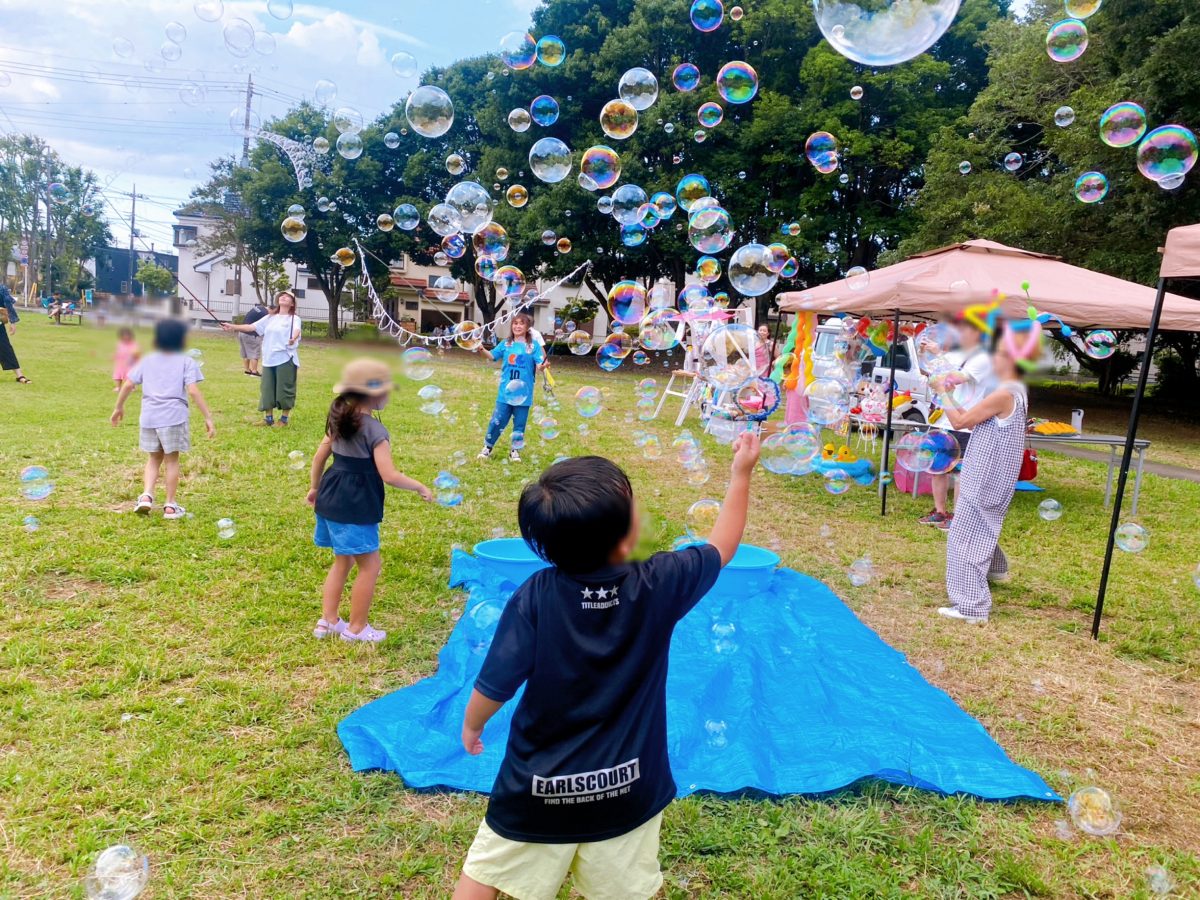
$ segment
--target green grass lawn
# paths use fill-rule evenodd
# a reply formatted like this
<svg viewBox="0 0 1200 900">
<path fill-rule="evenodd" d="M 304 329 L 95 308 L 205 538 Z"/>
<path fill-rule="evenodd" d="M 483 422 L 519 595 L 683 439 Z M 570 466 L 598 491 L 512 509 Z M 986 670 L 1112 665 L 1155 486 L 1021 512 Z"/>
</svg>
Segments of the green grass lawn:
<svg viewBox="0 0 1200 900">
<path fill-rule="evenodd" d="M 440 360 L 434 382 L 445 388 L 450 417 L 435 419 L 418 412 L 417 384 L 403 380 L 383 416 L 401 469 L 428 482 L 461 449 L 473 459 L 459 470 L 466 500 L 458 509 L 424 506 L 410 493 L 390 492 L 383 532 L 384 571 L 371 619 L 390 634 L 378 649 L 311 639 L 328 555 L 312 546 L 305 473 L 289 469 L 287 453 L 317 446 L 332 382 L 355 348 L 306 343 L 295 423 L 288 430 L 254 428 L 257 381 L 243 375 L 231 336 L 197 335 L 218 435 L 208 442 L 196 415 L 180 498 L 193 517 L 177 523 L 128 513 L 141 485 L 134 396 L 125 426 L 111 428 L 110 330 L 48 325 L 31 314 L 13 339 L 32 386 L 0 381 L 0 776 L 0 897 L 83 896 L 79 880 L 98 849 L 125 840 L 151 855 L 153 897 L 446 897 L 485 805 L 479 796 L 409 793 L 392 774 L 352 774 L 334 731 L 338 720 L 364 703 L 429 674 L 463 604 L 446 586 L 450 548 L 515 531 L 515 498 L 523 481 L 558 454 L 601 452 L 624 464 L 666 547 L 695 499 L 723 494 L 728 448 L 709 447 L 714 478 L 705 486 L 689 485 L 670 449 L 670 423 L 652 423 L 665 448 L 661 458 L 647 461 L 632 440 L 635 377 L 668 375 L 661 367 L 604 374 L 590 364 L 559 369 L 562 436 L 544 444 L 533 427 L 525 464 L 473 461 L 494 395 L 493 367 L 455 352 Z M 828 582 L 863 619 L 986 726 L 1014 759 L 1039 771 L 1062 793 L 1092 782 L 1110 790 L 1124 809 L 1123 831 L 1114 838 L 1058 837 L 1062 807 L 992 804 L 873 785 L 826 799 L 761 802 L 693 798 L 671 805 L 665 820 L 663 855 L 668 897 L 1147 897 L 1145 867 L 1166 864 L 1184 897 L 1200 893 L 1200 595 L 1191 578 L 1200 557 L 1200 485 L 1146 476 L 1140 520 L 1153 534 L 1146 552 L 1116 558 L 1102 642 L 1086 637 L 1107 522 L 1101 465 L 1043 454 L 1041 482 L 1066 510 L 1055 524 L 1037 518 L 1038 495 L 1018 495 L 1004 532 L 1015 580 L 998 591 L 994 620 L 984 628 L 963 627 L 932 614 L 943 595 L 944 535 L 914 523 L 928 501 L 894 497 L 883 519 L 871 488 L 831 497 L 817 480 L 757 474 L 747 540 L 777 548 L 786 564 Z M 609 388 L 608 407 L 584 436 L 569 398 L 585 382 Z M 20 497 L 16 476 L 31 463 L 48 467 L 58 487 L 37 504 Z M 880 575 L 865 588 L 850 587 L 846 567 L 869 551 Z M 215 522 L 233 517 L 237 536 L 219 541 Z M 36 533 L 22 530 L 28 514 L 41 521 Z"/>
</svg>

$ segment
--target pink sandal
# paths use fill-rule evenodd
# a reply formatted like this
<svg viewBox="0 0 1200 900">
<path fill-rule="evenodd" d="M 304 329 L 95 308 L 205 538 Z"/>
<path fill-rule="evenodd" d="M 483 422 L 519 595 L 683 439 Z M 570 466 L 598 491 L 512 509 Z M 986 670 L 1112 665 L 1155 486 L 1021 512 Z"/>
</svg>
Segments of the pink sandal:
<svg viewBox="0 0 1200 900">
<path fill-rule="evenodd" d="M 347 622 L 339 617 L 336 622 L 331 623 L 323 618 L 319 619 L 317 624 L 312 633 L 315 638 L 322 639 L 332 634 L 342 634 L 348 626 Z"/>
<path fill-rule="evenodd" d="M 349 631 L 348 627 L 339 633 L 342 640 L 350 642 L 364 642 L 377 643 L 383 641 L 386 637 L 386 631 L 377 630 L 368 624 L 363 627 L 359 633 L 355 634 Z"/>
</svg>

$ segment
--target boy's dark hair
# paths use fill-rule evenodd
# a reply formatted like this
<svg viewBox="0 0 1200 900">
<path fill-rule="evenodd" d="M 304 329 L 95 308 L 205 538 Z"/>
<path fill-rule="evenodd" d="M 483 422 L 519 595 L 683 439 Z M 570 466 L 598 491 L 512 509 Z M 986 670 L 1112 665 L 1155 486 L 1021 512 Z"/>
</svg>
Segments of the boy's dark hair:
<svg viewBox="0 0 1200 900">
<path fill-rule="evenodd" d="M 554 464 L 545 470 L 539 479 L 525 486 L 519 501 L 518 520 L 522 536 L 541 558 L 569 573 L 579 574 L 597 570 L 608 564 L 613 551 L 630 530 L 633 504 L 633 491 L 628 477 L 616 464 L 602 457 L 586 456 L 571 458 Z"/>
<path fill-rule="evenodd" d="M 348 440 L 354 437 L 362 428 L 360 406 L 366 402 L 368 398 L 363 394 L 352 392 L 346 392 L 337 396 L 333 401 L 328 412 L 326 424 L 326 434 L 331 438 L 340 438 L 344 440 Z"/>
<path fill-rule="evenodd" d="M 186 341 L 187 325 L 183 322 L 172 319 L 164 319 L 156 323 L 154 337 L 154 345 L 156 349 L 166 352 L 178 352 L 183 350 Z"/>
</svg>

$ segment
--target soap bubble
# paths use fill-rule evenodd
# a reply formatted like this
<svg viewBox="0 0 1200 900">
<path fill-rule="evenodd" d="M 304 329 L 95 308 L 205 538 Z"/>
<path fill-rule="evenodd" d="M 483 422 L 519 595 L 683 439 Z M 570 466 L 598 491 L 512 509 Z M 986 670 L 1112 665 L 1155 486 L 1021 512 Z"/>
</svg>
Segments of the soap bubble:
<svg viewBox="0 0 1200 900">
<path fill-rule="evenodd" d="M 253 50 L 255 38 L 255 31 L 252 24 L 243 18 L 233 18 L 226 23 L 223 29 L 223 38 L 226 49 L 232 56 L 245 57 Z"/>
<path fill-rule="evenodd" d="M 653 351 L 669 350 L 678 345 L 679 341 L 676 332 L 677 324 L 674 320 L 676 315 L 674 309 L 664 308 L 659 308 L 651 311 L 643 318 L 639 328 L 639 341 L 645 349 Z"/>
<path fill-rule="evenodd" d="M 315 152 L 321 155 L 327 154 L 329 152 L 331 145 L 327 138 L 323 136 L 319 136 L 313 139 L 312 145 Z"/>
<path fill-rule="evenodd" d="M 1175 881 L 1169 872 L 1164 866 L 1155 864 L 1146 868 L 1147 888 L 1155 895 L 1164 896 L 1171 893 L 1175 887 Z"/>
<path fill-rule="evenodd" d="M 527 204 L 529 197 L 528 190 L 521 184 L 510 186 L 506 192 L 506 199 L 509 205 L 514 208 L 522 208 Z"/>
<path fill-rule="evenodd" d="M 1129 101 L 1123 101 L 1109 107 L 1101 116 L 1099 122 L 1099 129 L 1101 140 L 1110 147 L 1120 148 L 1130 146 L 1138 142 L 1146 132 L 1147 125 L 1145 111 L 1139 104 Z"/>
<path fill-rule="evenodd" d="M 1192 131 L 1180 125 L 1167 125 L 1158 127 L 1146 134 L 1137 149 L 1137 165 L 1140 172 L 1146 177 L 1154 181 L 1160 181 L 1169 177 L 1182 177 L 1192 170 L 1197 160 L 1198 150 L 1196 137 Z"/>
<path fill-rule="evenodd" d="M 339 155 L 348 160 L 352 160 L 357 158 L 362 155 L 363 149 L 363 142 L 361 137 L 355 133 L 346 132 L 340 135 L 336 142 L 336 148 Z"/>
<path fill-rule="evenodd" d="M 949 432 L 939 429 L 932 429 L 922 434 L 917 451 L 921 457 L 921 470 L 936 475 L 950 473 L 960 462 L 961 451 L 958 442 Z"/>
<path fill-rule="evenodd" d="M 222 0 L 197 0 L 193 6 L 193 10 L 196 16 L 203 21 L 210 22 L 216 22 L 223 16 L 224 9 Z"/>
<path fill-rule="evenodd" d="M 26 466 L 19 475 L 20 491 L 23 497 L 28 500 L 38 501 L 46 499 L 53 491 L 55 486 L 51 480 L 47 469 L 39 465 Z"/>
<path fill-rule="evenodd" d="M 409 347 L 404 350 L 401 356 L 400 369 L 403 376 L 414 381 L 425 381 L 432 377 L 435 370 L 433 357 L 430 351 L 424 347 Z"/>
<path fill-rule="evenodd" d="M 830 132 L 819 131 L 810 135 L 806 141 L 805 148 L 806 159 L 822 174 L 828 174 L 836 170 L 839 163 L 837 139 Z"/>
<path fill-rule="evenodd" d="M 695 249 L 702 253 L 710 254 L 717 253 L 727 248 L 735 236 L 735 233 L 729 213 L 721 207 L 705 207 L 689 217 L 688 232 L 689 241 Z"/>
<path fill-rule="evenodd" d="M 709 746 L 715 748 L 720 749 L 728 746 L 728 739 L 726 734 L 727 726 L 723 720 L 716 720 L 710 719 L 705 722 L 706 739 Z"/>
<path fill-rule="evenodd" d="M 384 145 L 389 149 L 396 149 L 400 143 L 400 136 L 395 132 L 390 131 L 384 134 L 383 141 Z"/>
<path fill-rule="evenodd" d="M 574 355 L 581 356 L 586 355 L 591 352 L 594 344 L 594 338 L 592 334 L 583 330 L 574 330 L 569 334 L 566 342 L 569 351 Z"/>
<path fill-rule="evenodd" d="M 958 169 L 961 175 L 966 175 L 970 173 L 972 169 L 972 164 L 968 161 L 964 160 L 959 163 Z"/>
<path fill-rule="evenodd" d="M 510 70 L 522 70 L 530 68 L 534 64 L 537 53 L 537 46 L 532 36 L 524 32 L 515 31 L 505 34 L 500 40 L 500 55 L 503 62 Z"/>
<path fill-rule="evenodd" d="M 446 92 L 436 86 L 425 85 L 418 88 L 409 95 L 405 105 L 405 115 L 410 125 L 417 134 L 429 138 L 435 138 L 444 135 L 452 126 L 454 119 L 454 109 L 452 101 Z"/>
<path fill-rule="evenodd" d="M 568 254 L 572 251 L 573 247 L 571 240 L 566 237 L 560 237 L 556 243 L 556 248 L 558 253 L 564 255 Z"/>
<path fill-rule="evenodd" d="M 852 481 L 847 472 L 841 468 L 833 468 L 828 470 L 824 474 L 824 486 L 826 491 L 832 495 L 839 496 L 845 493 L 850 489 Z"/>
<path fill-rule="evenodd" d="M 553 124 L 558 120 L 560 112 L 559 105 L 555 99 L 548 95 L 540 95 L 531 102 L 529 112 L 534 122 L 540 126 L 548 126 Z"/>
<path fill-rule="evenodd" d="M 459 219 L 459 227 L 463 232 L 474 235 L 493 220 L 494 203 L 488 191 L 479 184 L 472 181 L 463 181 L 453 186 L 446 194 L 445 203 L 456 211 Z"/>
<path fill-rule="evenodd" d="M 1107 177 L 1101 172 L 1084 172 L 1076 179 L 1073 189 L 1074 196 L 1082 203 L 1091 204 L 1101 201 L 1108 194 L 1109 186 Z"/>
<path fill-rule="evenodd" d="M 632 184 L 624 184 L 617 188 L 612 195 L 613 208 L 612 215 L 620 224 L 630 224 L 638 221 L 642 205 L 647 201 L 647 194 L 640 186 Z"/>
<path fill-rule="evenodd" d="M 814 16 L 823 36 L 835 50 L 853 61 L 869 66 L 891 66 L 914 58 L 932 46 L 951 25 L 959 8 L 960 0 L 890 0 L 886 2 L 866 2 L 862 0 L 813 0 Z"/>
<path fill-rule="evenodd" d="M 697 261 L 695 273 L 702 283 L 709 284 L 715 282 L 721 277 L 722 269 L 720 261 L 714 257 L 708 256 L 703 256 Z"/>
<path fill-rule="evenodd" d="M 856 587 L 860 587 L 864 586 L 870 582 L 874 575 L 874 571 L 872 562 L 869 557 L 862 557 L 855 560 L 851 565 L 849 569 L 848 576 L 852 585 Z"/>
<path fill-rule="evenodd" d="M 222 540 L 231 540 L 236 534 L 236 526 L 234 520 L 230 518 L 220 518 L 216 524 L 218 538 Z"/>
<path fill-rule="evenodd" d="M 483 334 L 479 325 L 468 319 L 454 325 L 453 334 L 455 342 L 459 348 L 469 351 L 476 351 L 482 344 Z"/>
<path fill-rule="evenodd" d="M 870 282 L 870 274 L 863 266 L 854 266 L 847 270 L 846 275 L 847 286 L 853 291 L 861 291 L 867 288 Z"/>
<path fill-rule="evenodd" d="M 1074 109 L 1069 106 L 1061 106 L 1054 112 L 1054 121 L 1056 126 L 1063 128 L 1070 126 L 1075 121 L 1076 115 Z"/>
<path fill-rule="evenodd" d="M 712 636 L 714 652 L 720 655 L 728 655 L 734 653 L 739 649 L 735 639 L 736 635 L 736 626 L 731 622 L 719 620 L 712 625 L 710 632 Z M 717 501 L 709 501 L 714 503 Z"/>
<path fill-rule="evenodd" d="M 808 401 L 808 420 L 816 425 L 831 426 L 841 422 L 847 415 L 851 406 L 848 388 L 845 382 L 832 377 L 817 377 L 804 388 L 804 394 Z"/>
<path fill-rule="evenodd" d="M 861 100 L 864 95 L 864 90 L 860 85 L 856 85 L 851 88 L 849 93 L 852 100 Z"/>
<path fill-rule="evenodd" d="M 281 232 L 283 237 L 290 243 L 297 243 L 303 240 L 307 234 L 307 226 L 303 218 L 292 216 L 288 216 L 281 222 Z"/>
<path fill-rule="evenodd" d="M 1080 788 L 1070 795 L 1068 802 L 1068 808 L 1073 822 L 1078 829 L 1092 836 L 1109 836 L 1118 831 L 1122 817 L 1120 810 L 1107 792 L 1097 786 Z"/>
<path fill-rule="evenodd" d="M 621 171 L 621 163 L 620 158 L 616 151 L 606 145 L 596 145 L 587 149 L 581 158 L 580 171 L 590 179 L 595 188 L 606 190 L 610 188 L 618 181 Z"/>
<path fill-rule="evenodd" d="M 618 86 L 618 97 L 640 112 L 647 109 L 655 103 L 658 95 L 658 84 L 656 76 L 646 68 L 636 67 L 626 71 L 620 78 Z"/>
<path fill-rule="evenodd" d="M 456 176 L 462 174 L 466 168 L 466 162 L 463 156 L 457 153 L 451 153 L 446 158 L 445 163 L 445 167 L 448 173 Z"/>
<path fill-rule="evenodd" d="M 1082 20 L 1094 15 L 1100 8 L 1102 4 L 1102 0 L 1066 0 L 1065 5 L 1066 14 L 1070 17 Z"/>
<path fill-rule="evenodd" d="M 519 379 L 515 379 L 508 382 L 504 387 L 502 394 L 504 402 L 510 405 L 517 406 L 526 405 L 532 394 L 529 384 Z"/>
<path fill-rule="evenodd" d="M 128 845 L 115 845 L 107 848 L 97 855 L 84 882 L 85 893 L 89 900 L 131 900 L 141 894 L 149 879 L 149 860 Z"/>
<path fill-rule="evenodd" d="M 1061 63 L 1074 61 L 1084 54 L 1088 46 L 1088 33 L 1086 25 L 1077 19 L 1067 18 L 1050 25 L 1045 41 L 1047 53 L 1053 61 Z"/>
<path fill-rule="evenodd" d="M 932 460 L 928 454 L 922 453 L 921 446 L 922 434 L 918 432 L 910 432 L 900 437 L 895 446 L 896 460 L 898 465 L 911 472 L 918 473 L 925 471 L 924 467 Z"/>
<path fill-rule="evenodd" d="M 756 377 L 756 352 L 758 345 L 757 333 L 750 326 L 738 323 L 717 326 L 704 341 L 700 356 L 700 375 L 720 390 L 737 391 Z"/>
<path fill-rule="evenodd" d="M 616 140 L 623 140 L 629 138 L 636 131 L 638 124 L 638 114 L 636 109 L 629 103 L 622 99 L 615 99 L 606 103 L 602 109 L 599 118 L 600 125 L 605 135 Z"/>
<path fill-rule="evenodd" d="M 390 59 L 391 68 L 398 77 L 405 78 L 411 78 L 416 76 L 418 68 L 417 61 L 413 55 L 404 51 L 400 51 L 392 55 Z"/>
<path fill-rule="evenodd" d="M 565 60 L 566 52 L 565 44 L 559 37 L 552 35 L 546 35 L 538 40 L 535 48 L 537 61 L 548 67 L 557 67 Z"/>
<path fill-rule="evenodd" d="M 711 32 L 715 30 L 721 25 L 724 14 L 723 4 L 718 0 L 693 0 L 690 9 L 690 21 L 697 30 L 703 32 Z"/>
<path fill-rule="evenodd" d="M 693 503 L 687 511 L 685 519 L 685 527 L 687 535 L 694 540 L 707 540 L 715 525 L 721 509 L 721 503 L 714 499 L 702 499 Z"/>
<path fill-rule="evenodd" d="M 458 259 L 465 255 L 467 245 L 466 240 L 462 234 L 453 234 L 443 237 L 441 244 L 441 252 L 449 259 Z"/>
<path fill-rule="evenodd" d="M 529 157 L 530 169 L 537 178 L 548 183 L 557 183 L 566 178 L 572 168 L 572 156 L 569 147 L 557 138 L 547 137 L 539 140 L 530 148 Z"/>
<path fill-rule="evenodd" d="M 1100 329 L 1089 333 L 1084 337 L 1083 342 L 1085 353 L 1090 357 L 1096 359 L 1107 359 L 1117 350 L 1118 342 L 1116 335 L 1110 330 Z"/>
<path fill-rule="evenodd" d="M 1013 151 L 1007 154 L 1003 160 L 1003 165 L 1006 171 L 1013 172 L 1019 170 L 1024 161 L 1021 153 Z"/>
<path fill-rule="evenodd" d="M 276 50 L 276 42 L 274 37 L 271 33 L 264 31 L 255 31 L 253 49 L 262 56 L 271 55 Z"/>
<path fill-rule="evenodd" d="M 35 516 L 29 515 L 24 518 L 22 522 L 23 529 L 28 533 L 33 533 L 40 529 L 40 521 Z"/>
<path fill-rule="evenodd" d="M 493 282 L 496 287 L 496 293 L 498 297 L 518 297 L 525 291 L 526 281 L 524 274 L 517 266 L 506 265 L 497 269 L 493 278 Z"/>
<path fill-rule="evenodd" d="M 489 259 L 499 262 L 507 258 L 511 245 L 511 240 L 505 228 L 498 223 L 493 221 L 479 228 L 472 237 L 472 245 L 477 255 Z"/>
<path fill-rule="evenodd" d="M 355 263 L 356 257 L 354 251 L 347 247 L 342 247 L 335 251 L 331 256 L 331 261 L 344 268 L 348 268 Z"/>
<path fill-rule="evenodd" d="M 678 91 L 685 92 L 690 92 L 698 86 L 700 79 L 700 71 L 693 63 L 682 63 L 676 66 L 672 74 L 672 82 Z"/>
<path fill-rule="evenodd" d="M 411 204 L 406 203 L 400 205 L 394 210 L 392 215 L 397 226 L 406 231 L 411 231 L 417 228 L 420 222 L 420 218 L 419 211 Z"/>
<path fill-rule="evenodd" d="M 445 203 L 440 203 L 430 208 L 426 216 L 426 220 L 432 230 L 440 236 L 444 236 L 461 231 L 461 219 L 457 209 Z"/>
<path fill-rule="evenodd" d="M 304 452 L 300 450 L 292 450 L 287 455 L 289 462 L 289 467 L 294 470 L 302 470 L 308 466 L 308 460 Z"/>
<path fill-rule="evenodd" d="M 727 267 L 728 280 L 735 290 L 747 297 L 756 297 L 765 293 L 775 286 L 779 276 L 771 268 L 772 256 L 767 247 L 757 243 L 750 243 L 739 248 L 732 254 Z"/>
<path fill-rule="evenodd" d="M 732 104 L 743 104 L 752 100 L 757 93 L 759 85 L 757 72 L 749 63 L 742 61 L 731 61 L 722 66 L 718 73 L 716 81 L 718 92 L 723 99 Z"/>
<path fill-rule="evenodd" d="M 709 101 L 702 104 L 697 111 L 697 118 L 700 124 L 705 128 L 713 128 L 720 124 L 723 118 L 723 109 L 718 103 Z"/>
<path fill-rule="evenodd" d="M 1046 521 L 1055 521 L 1062 517 L 1063 511 L 1061 503 L 1054 499 L 1050 498 L 1041 502 L 1038 507 L 1038 513 L 1041 518 Z"/>
<path fill-rule="evenodd" d="M 638 246 L 645 242 L 647 235 L 647 231 L 640 223 L 630 223 L 622 226 L 620 233 L 622 244 L 628 247 L 633 247 Z"/>
<path fill-rule="evenodd" d="M 1150 537 L 1148 531 L 1141 525 L 1131 522 L 1127 522 L 1118 527 L 1115 534 L 1115 542 L 1117 547 L 1123 551 L 1131 553 L 1137 553 L 1143 551 L 1148 545 Z"/>
<path fill-rule="evenodd" d="M 622 325 L 637 325 L 643 320 L 646 308 L 646 291 L 638 282 L 631 280 L 622 280 L 613 285 L 607 296 L 608 311 L 612 321 Z"/>
<path fill-rule="evenodd" d="M 458 284 L 452 276 L 446 275 L 441 275 L 436 278 L 430 289 L 434 300 L 441 302 L 452 302 L 458 298 L 459 292 Z"/>
<path fill-rule="evenodd" d="M 174 62 L 179 60 L 182 55 L 181 47 L 176 43 L 169 41 L 165 41 L 160 48 L 160 56 L 167 62 Z"/>
<path fill-rule="evenodd" d="M 517 133 L 524 133 L 531 127 L 532 121 L 532 117 L 529 111 L 522 107 L 518 107 L 510 111 L 507 117 L 507 121 L 511 130 Z"/>
<path fill-rule="evenodd" d="M 123 37 L 119 37 L 113 40 L 112 46 L 114 54 L 121 58 L 129 58 L 134 54 L 135 48 L 132 42 Z"/>
<path fill-rule="evenodd" d="M 315 83 L 314 90 L 314 101 L 319 106 L 328 106 L 336 99 L 337 93 L 337 85 L 332 81 L 325 79 L 320 79 Z"/>
<path fill-rule="evenodd" d="M 576 412 L 582 417 L 589 419 L 593 418 L 601 412 L 603 407 L 602 395 L 599 389 L 591 386 L 584 386 L 577 391 L 575 397 Z"/>
<path fill-rule="evenodd" d="M 703 175 L 694 173 L 686 175 L 677 183 L 675 191 L 675 199 L 685 211 L 690 211 L 694 203 L 701 198 L 710 196 L 711 190 L 709 182 Z"/>
</svg>

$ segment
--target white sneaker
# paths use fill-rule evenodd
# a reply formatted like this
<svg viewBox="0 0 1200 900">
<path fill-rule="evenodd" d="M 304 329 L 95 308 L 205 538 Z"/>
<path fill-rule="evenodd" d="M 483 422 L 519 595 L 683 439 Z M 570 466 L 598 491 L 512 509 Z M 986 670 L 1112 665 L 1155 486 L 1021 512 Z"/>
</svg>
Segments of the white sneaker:
<svg viewBox="0 0 1200 900">
<path fill-rule="evenodd" d="M 511 449 L 508 458 L 512 462 L 521 462 L 521 457 L 519 453 L 516 449 Z"/>
<path fill-rule="evenodd" d="M 954 607 L 938 608 L 937 613 L 942 616 L 947 618 L 964 621 L 973 624 L 984 624 L 988 622 L 988 616 L 969 616 L 964 614 Z"/>
<path fill-rule="evenodd" d="M 477 459 L 489 459 L 492 453 L 492 448 L 485 445 L 477 455 Z"/>
</svg>

